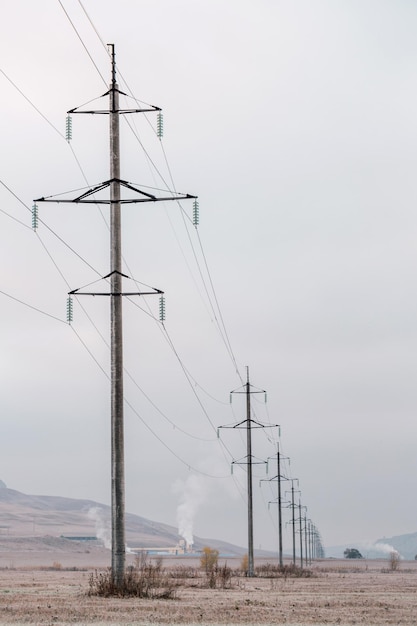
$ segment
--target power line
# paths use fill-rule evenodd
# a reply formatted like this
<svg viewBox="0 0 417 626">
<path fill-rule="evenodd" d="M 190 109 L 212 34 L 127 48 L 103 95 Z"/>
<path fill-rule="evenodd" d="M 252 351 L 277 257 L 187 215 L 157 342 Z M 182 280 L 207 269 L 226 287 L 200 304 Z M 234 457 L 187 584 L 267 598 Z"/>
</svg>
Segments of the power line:
<svg viewBox="0 0 417 626">
<path fill-rule="evenodd" d="M 191 237 L 185 221 L 186 217 L 191 223 L 191 221 L 180 202 L 177 203 L 180 209 L 188 239 L 204 290 L 221 337 L 234 365 L 236 372 L 242 383 L 243 380 L 240 374 L 226 328 L 212 279 L 204 249 L 197 229 L 197 235 L 201 252 L 216 306 L 221 322 L 220 326 L 216 311 L 211 298 Z M 146 157 L 160 177 L 166 188 L 169 189 L 169 185 L 159 170 L 140 139 L 137 130 L 133 128 L 134 120 L 132 123 L 128 118 L 125 121 L 144 152 Z M 172 173 L 162 141 L 160 141 L 161 148 L 173 190 L 177 190 L 173 177 Z M 191 269 L 186 261 L 187 266 L 195 282 Z M 145 119 L 150 123 L 145 114 Z M 131 94 L 132 92 L 128 86 L 127 86 Z M 181 252 L 183 250 L 179 243 Z"/>
<path fill-rule="evenodd" d="M 125 371 L 127 375 L 133 383 L 139 390 L 155 410 L 176 430 L 189 437 L 195 440 L 207 442 L 213 442 L 217 440 L 214 438 L 210 439 L 201 437 L 194 435 L 183 429 L 176 424 L 157 406 L 146 392 L 141 388 L 137 382 L 125 368 Z"/>
<path fill-rule="evenodd" d="M 199 440 L 211 441 L 207 439 L 193 435 L 182 429 L 171 420 L 162 412 L 145 392 L 140 387 L 131 374 L 127 372 L 128 376 L 154 408 L 176 429 L 190 437 Z M 68 288 L 70 288 L 70 284 L 64 275 L 50 252 L 40 236 L 38 232 L 36 234 L 39 241 L 59 274 Z M 21 202 L 26 209 L 30 210 L 6 184 L 0 181 L 3 185 L 15 198 Z M 98 333 L 99 332 L 97 327 L 87 313 L 85 308 L 80 305 L 90 321 L 94 326 Z M 97 363 L 101 367 L 91 351 L 88 349 L 87 345 L 83 342 L 86 348 Z M 4 292 L 0 292 L 24 304 L 24 302 Z M 27 304 L 27 306 L 44 313 L 46 316 L 48 314 Z M 31 228 L 18 220 L 17 221 L 22 225 Z M 48 228 L 49 228 L 41 219 L 40 221 Z M 71 247 L 71 251 L 79 256 Z M 59 239 L 64 243 L 66 243 L 60 237 Z M 54 231 L 50 231 L 55 235 Z M 13 216 L 9 215 L 14 220 Z M 100 332 L 99 334 L 104 339 Z M 109 347 L 107 343 L 105 344 Z M 215 439 L 210 440 L 214 441 Z M 87 264 L 87 262 L 83 259 Z"/>
<path fill-rule="evenodd" d="M 9 298 L 33 310 L 57 321 L 67 324 L 66 320 L 64 320 L 32 305 L 0 289 L 0 293 Z"/>
<path fill-rule="evenodd" d="M 189 240 L 205 291 L 222 338 L 234 365 L 236 372 L 242 383 L 243 380 L 240 374 L 236 360 L 225 325 L 224 320 L 219 304 L 204 250 L 198 232 L 197 233 L 199 243 L 209 281 L 219 315 L 221 324 L 221 328 L 204 279 L 189 233 L 186 227 Z M 134 135 L 140 144 L 149 161 L 158 173 L 168 190 L 168 185 L 143 145 L 137 133 L 133 131 L 130 121 L 126 121 Z M 81 1 L 82 0 L 78 0 L 81 7 L 96 35 L 108 54 L 107 47 Z M 175 190 L 175 186 L 172 174 L 162 141 L 161 142 L 161 147 L 172 185 Z M 98 71 L 99 71 L 74 25 L 64 8 L 60 0 L 59 1 L 66 15 Z M 133 95 L 127 83 L 119 72 L 129 91 Z M 184 220 L 184 212 L 179 202 L 179 204 Z M 105 84 L 107 84 L 100 72 L 99 73 Z M 148 118 L 144 115 L 148 122 Z"/>
<path fill-rule="evenodd" d="M 56 127 L 35 105 L 21 90 L 10 78 L 4 71 L 5 70 L 0 69 L 0 71 L 5 77 L 21 95 L 34 109 L 48 124 L 50 126 L 65 140 L 65 137 Z"/>
<path fill-rule="evenodd" d="M 197 227 L 196 229 L 197 237 L 211 288 L 217 308 L 222 323 L 223 333 L 220 326 L 214 306 L 205 281 L 191 237 L 185 221 L 185 213 L 180 203 L 179 202 L 184 225 L 193 254 L 207 298 L 214 316 L 214 319 L 218 328 L 222 339 L 235 367 L 235 371 L 243 384 L 243 380 L 239 372 L 237 364 L 228 336 L 221 311 L 214 286 L 209 269 L 206 257 L 199 234 Z M 161 140 L 161 147 L 172 185 L 175 189 L 175 185 L 164 147 Z"/>
<path fill-rule="evenodd" d="M 105 43 L 98 32 L 94 24 L 88 14 L 84 6 L 81 1 L 82 0 L 78 0 L 79 3 L 89 22 L 100 41 L 107 53 L 108 53 L 107 47 Z"/>
<path fill-rule="evenodd" d="M 205 255 L 200 236 L 197 229 L 197 235 L 200 246 L 201 251 L 205 265 L 207 274 L 209 278 L 210 283 L 213 294 L 219 314 L 224 333 L 226 340 L 226 346 L 228 349 L 237 373 L 242 383 L 243 383 L 243 380 L 238 369 L 237 363 L 234 354 L 225 325 L 224 320 L 218 300 L 207 261 L 206 255 Z"/>
<path fill-rule="evenodd" d="M 172 425 L 181 432 L 192 438 L 202 440 L 211 441 L 208 439 L 204 439 L 193 435 L 182 429 L 175 424 L 163 413 L 143 390 L 139 386 L 131 374 L 127 372 L 128 375 L 141 392 L 158 412 Z M 42 246 L 61 277 L 68 288 L 70 288 L 70 284 L 60 269 L 53 256 L 48 249 L 39 234 L 38 232 L 36 234 Z M 93 268 L 88 262 L 79 255 L 43 221 L 38 220 L 47 228 L 63 243 L 92 269 L 98 274 L 98 271 Z M 18 201 L 22 203 L 25 208 L 30 211 L 29 207 L 2 181 L 0 181 L 3 185 Z M 82 307 L 88 318 L 95 328 L 99 332 L 92 319 L 88 315 L 84 307 Z M 174 348 L 174 352 L 181 363 L 181 361 L 177 353 Z M 22 225 L 27 226 L 27 225 L 20 221 Z M 173 345 L 171 341 L 170 341 L 171 348 Z M 144 309 L 142 309 L 146 313 Z"/>
<path fill-rule="evenodd" d="M 204 472 L 195 467 L 186 461 L 171 448 L 150 426 L 144 419 L 130 401 L 124 396 L 124 401 L 147 429 L 159 442 L 159 443 L 169 451 L 171 455 L 175 457 L 181 464 L 199 474 L 210 478 L 219 479 L 227 478 L 229 475 L 215 475 Z M 110 376 L 101 365 L 80 335 L 72 326 L 72 329 L 80 342 L 93 360 L 108 380 L 110 380 Z"/>
<path fill-rule="evenodd" d="M 94 66 L 105 85 L 107 86 L 107 82 L 101 73 L 99 69 L 91 55 L 89 51 L 73 22 L 69 16 L 62 3 L 61 0 L 58 0 L 59 3 L 67 18 L 75 32 L 83 47 Z"/>
<path fill-rule="evenodd" d="M 77 257 L 88 267 L 98 275 L 101 276 L 101 274 L 82 256 L 77 252 L 61 237 L 43 220 L 39 216 L 38 220 L 43 226 Z M 12 196 L 21 203 L 27 211 L 31 212 L 31 208 L 22 200 L 18 197 L 16 193 L 11 190 L 4 182 L 5 181 L 0 180 L 0 184 L 2 184 Z M 23 226 L 28 227 L 28 226 L 19 220 L 10 215 L 8 216 L 14 219 Z"/>
</svg>

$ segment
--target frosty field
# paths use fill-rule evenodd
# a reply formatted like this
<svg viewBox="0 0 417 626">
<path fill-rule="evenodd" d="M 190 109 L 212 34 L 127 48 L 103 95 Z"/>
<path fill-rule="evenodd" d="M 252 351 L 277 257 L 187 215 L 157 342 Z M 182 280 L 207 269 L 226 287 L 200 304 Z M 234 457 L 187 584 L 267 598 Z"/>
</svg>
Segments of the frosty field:
<svg viewBox="0 0 417 626">
<path fill-rule="evenodd" d="M 417 563 L 403 561 L 397 571 L 390 571 L 388 561 L 368 561 L 324 560 L 311 565 L 312 577 L 303 578 L 249 578 L 234 576 L 231 581 L 231 588 L 208 589 L 197 559 L 173 558 L 163 562 L 167 570 L 180 571 L 186 567 L 197 573 L 196 577 L 176 579 L 179 584 L 173 600 L 143 599 L 99 598 L 88 595 L 90 574 L 97 568 L 99 572 L 105 568 L 96 554 L 86 553 L 72 556 L 77 565 L 71 565 L 65 557 L 62 563 L 55 561 L 41 565 L 4 563 L 0 563 L 0 624 L 129 624 L 133 625 L 164 624 L 290 624 L 294 625 L 323 624 L 417 624 Z M 239 568 L 239 562 L 232 559 L 227 564 L 233 568 Z"/>
</svg>

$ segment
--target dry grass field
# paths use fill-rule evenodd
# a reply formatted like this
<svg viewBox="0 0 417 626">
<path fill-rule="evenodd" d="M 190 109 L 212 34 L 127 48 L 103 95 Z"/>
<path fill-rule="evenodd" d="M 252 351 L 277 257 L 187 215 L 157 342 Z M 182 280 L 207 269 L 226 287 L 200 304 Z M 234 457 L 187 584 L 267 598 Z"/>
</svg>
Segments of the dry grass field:
<svg viewBox="0 0 417 626">
<path fill-rule="evenodd" d="M 313 563 L 310 577 L 252 578 L 233 576 L 229 588 L 208 588 L 206 578 L 199 568 L 199 560 L 188 557 L 165 558 L 162 567 L 176 575 L 174 582 L 178 584 L 173 599 L 102 598 L 89 595 L 89 580 L 92 573 L 105 570 L 109 555 L 105 550 L 75 550 L 71 553 L 56 553 L 52 550 L 42 553 L 0 552 L 0 624 L 142 624 L 290 624 L 294 625 L 319 624 L 417 624 L 417 562 L 402 562 L 396 571 L 391 571 L 388 560 L 374 561 L 325 560 Z M 195 573 L 194 577 L 184 578 L 178 576 L 186 569 Z M 237 571 L 240 561 L 229 559 L 228 565 Z"/>
</svg>

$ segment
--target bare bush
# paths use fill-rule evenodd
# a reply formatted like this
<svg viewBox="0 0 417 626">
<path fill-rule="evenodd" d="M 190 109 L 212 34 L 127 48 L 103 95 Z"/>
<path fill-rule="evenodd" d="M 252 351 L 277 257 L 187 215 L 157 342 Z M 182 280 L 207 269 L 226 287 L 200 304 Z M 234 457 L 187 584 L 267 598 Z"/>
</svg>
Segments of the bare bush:
<svg viewBox="0 0 417 626">
<path fill-rule="evenodd" d="M 222 567 L 218 568 L 218 575 L 220 586 L 222 589 L 231 588 L 232 572 L 231 568 L 227 566 L 226 562 Z"/>
<path fill-rule="evenodd" d="M 290 577 L 295 578 L 308 578 L 314 575 L 312 571 L 308 569 L 302 568 L 296 565 L 292 564 L 280 566 L 278 565 L 273 565 L 267 562 L 266 564 L 259 566 L 255 569 L 255 573 L 257 577 L 266 578 L 286 578 Z"/>
<path fill-rule="evenodd" d="M 207 575 L 207 586 L 212 589 L 220 588 L 223 589 L 231 588 L 232 572 L 231 568 L 226 565 L 219 567 L 213 568 Z"/>
<path fill-rule="evenodd" d="M 388 563 L 389 561 L 389 568 L 391 571 L 395 571 L 399 568 L 400 564 L 400 556 L 398 552 L 394 550 L 389 554 Z"/>
<path fill-rule="evenodd" d="M 194 567 L 186 566 L 182 565 L 180 566 L 172 567 L 169 572 L 170 576 L 175 579 L 195 579 L 200 577 L 201 575 L 200 571 Z"/>
<path fill-rule="evenodd" d="M 89 582 L 89 590 L 88 595 L 92 596 L 111 597 L 111 596 L 149 598 L 171 599 L 176 597 L 177 587 L 172 578 L 162 567 L 162 559 L 158 559 L 155 564 L 149 562 L 145 553 L 136 558 L 135 565 L 128 568 L 125 572 L 121 585 L 116 585 L 110 568 L 104 572 L 95 572 L 90 575 Z"/>
</svg>

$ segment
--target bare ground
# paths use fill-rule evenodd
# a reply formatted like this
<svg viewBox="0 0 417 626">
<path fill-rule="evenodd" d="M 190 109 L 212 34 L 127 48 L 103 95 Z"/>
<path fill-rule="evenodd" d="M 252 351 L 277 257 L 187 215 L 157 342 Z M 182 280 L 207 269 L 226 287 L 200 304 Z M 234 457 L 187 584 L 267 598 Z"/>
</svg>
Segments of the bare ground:
<svg viewBox="0 0 417 626">
<path fill-rule="evenodd" d="M 203 577 L 181 581 L 175 599 L 167 600 L 100 598 L 88 596 L 90 574 L 98 567 L 104 567 L 100 559 L 90 553 L 76 555 L 78 571 L 69 571 L 71 555 L 64 556 L 62 564 L 55 559 L 47 561 L 43 568 L 39 563 L 39 554 L 34 560 L 36 565 L 27 564 L 12 565 L 13 560 L 19 561 L 18 554 L 7 564 L 0 562 L 0 624 L 126 624 L 147 625 L 154 624 L 290 624 L 294 625 L 321 624 L 417 624 L 417 562 L 401 562 L 398 571 L 390 571 L 388 561 L 355 562 L 327 560 L 312 565 L 313 577 L 276 579 L 233 577 L 231 589 L 208 589 Z M 186 565 L 198 568 L 198 560 L 182 559 L 165 559 L 164 564 L 168 569 Z M 227 563 L 233 568 L 239 566 L 239 561 Z M 56 570 L 51 569 L 54 562 Z"/>
</svg>

